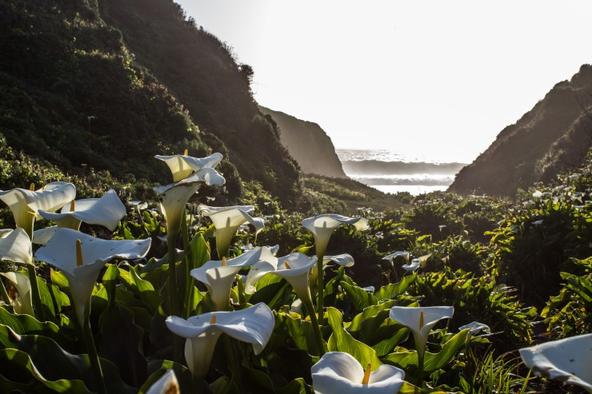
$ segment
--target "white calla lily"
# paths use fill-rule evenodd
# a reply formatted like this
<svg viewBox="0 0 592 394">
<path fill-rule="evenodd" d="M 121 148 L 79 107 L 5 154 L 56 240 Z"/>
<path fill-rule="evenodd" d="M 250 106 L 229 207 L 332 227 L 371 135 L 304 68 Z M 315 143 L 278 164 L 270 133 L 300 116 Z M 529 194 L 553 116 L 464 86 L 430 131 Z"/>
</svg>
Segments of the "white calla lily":
<svg viewBox="0 0 592 394">
<path fill-rule="evenodd" d="M 3 238 L 13 231 L 13 229 L 0 229 L 0 238 Z"/>
<path fill-rule="evenodd" d="M 9 290 L 10 301 L 15 313 L 20 314 L 25 314 L 34 315 L 33 309 L 31 284 L 28 275 L 18 272 L 6 272 L 0 274 L 8 280 L 16 291 L 16 294 L 10 294 L 13 293 Z"/>
<path fill-rule="evenodd" d="M 214 352 L 217 341 L 221 334 L 226 334 L 237 340 L 251 344 L 255 354 L 260 354 L 268 343 L 274 328 L 275 322 L 273 314 L 269 307 L 262 302 L 244 310 L 211 312 L 185 319 L 175 316 L 169 316 L 166 320 L 166 324 L 170 331 L 179 336 L 186 338 L 185 349 L 185 356 L 187 365 L 194 377 L 203 377 L 207 374 Z"/>
<path fill-rule="evenodd" d="M 350 354 L 342 352 L 326 352 L 317 363 L 312 366 L 311 371 L 314 391 L 318 394 L 360 394 L 364 393 L 381 394 L 394 394 L 398 393 L 404 382 L 405 372 L 399 368 L 389 365 L 384 364 L 374 371 L 371 371 L 369 365 L 365 368 Z"/>
<path fill-rule="evenodd" d="M 73 184 L 65 182 L 52 182 L 42 188 L 35 191 L 19 188 L 4 191 L 0 191 L 0 198 L 10 209 L 12 213 L 17 227 L 23 228 L 31 238 L 33 233 L 34 223 L 38 215 L 38 210 L 50 211 L 54 211 L 63 207 L 71 201 L 75 199 L 76 194 L 76 190 Z"/>
<path fill-rule="evenodd" d="M 178 234 L 180 229 L 186 205 L 189 200 L 196 192 L 200 183 L 204 183 L 210 186 L 219 186 L 224 185 L 225 181 L 224 177 L 215 170 L 207 167 L 201 169 L 191 176 L 176 183 L 158 187 L 154 189 L 159 196 L 161 210 L 166 220 L 167 232 L 167 236 L 170 242 L 174 240 Z"/>
<path fill-rule="evenodd" d="M 33 244 L 39 245 L 43 245 L 47 244 L 47 243 L 55 233 L 56 230 L 60 228 L 61 227 L 55 226 L 50 226 L 41 229 L 35 230 L 33 234 Z"/>
<path fill-rule="evenodd" d="M 126 213 L 125 207 L 114 190 L 110 190 L 99 198 L 92 198 L 73 201 L 62 208 L 60 213 L 49 212 L 43 210 L 39 210 L 39 214 L 45 219 L 54 221 L 61 227 L 67 227 L 78 230 L 82 222 L 93 225 L 101 225 L 113 232 Z"/>
<path fill-rule="evenodd" d="M 33 259 L 32 244 L 28 234 L 22 228 L 18 228 L 10 231 L 7 235 L 0 239 L 0 261 L 5 261 L 24 264 L 33 264 Z"/>
<path fill-rule="evenodd" d="M 251 266 L 261 261 L 270 261 L 277 260 L 274 255 L 280 247 L 269 247 L 268 246 L 251 249 L 240 255 L 231 259 L 215 260 L 211 260 L 205 263 L 201 267 L 191 270 L 191 276 L 206 285 L 212 301 L 217 310 L 223 310 L 227 309 L 229 303 L 230 293 L 235 276 L 242 268 Z"/>
<path fill-rule="evenodd" d="M 105 240 L 93 237 L 78 231 L 66 228 L 58 228 L 46 245 L 37 250 L 34 257 L 61 270 L 69 280 L 75 311 L 80 324 L 83 325 L 85 314 L 92 292 L 96 280 L 105 263 L 115 258 L 134 260 L 145 257 L 151 247 L 151 239 L 139 240 Z"/>
<path fill-rule="evenodd" d="M 410 255 L 411 254 L 407 251 L 396 251 L 387 255 L 382 258 L 384 260 L 390 261 L 392 263 L 397 257 L 401 257 L 407 261 L 409 261 Z"/>
<path fill-rule="evenodd" d="M 194 173 L 197 172 L 203 168 L 215 168 L 220 163 L 223 158 L 221 153 L 216 152 L 206 157 L 198 158 L 184 154 L 182 155 L 156 155 L 155 158 L 165 162 L 169 168 L 173 177 L 173 182 L 177 182 L 190 176 Z"/>
<path fill-rule="evenodd" d="M 310 299 L 309 277 L 311 269 L 316 265 L 316 257 L 310 257 L 300 253 L 291 253 L 291 254 L 278 258 L 277 270 L 270 272 L 281 277 L 287 281 L 292 287 L 297 296 L 303 300 Z"/>
<path fill-rule="evenodd" d="M 216 246 L 219 257 L 226 256 L 233 236 L 241 225 L 248 223 L 254 227 L 257 234 L 265 226 L 263 218 L 251 216 L 254 211 L 254 207 L 249 205 L 245 206 L 238 206 L 218 207 L 208 206 L 202 204 L 197 208 L 201 214 L 210 218 L 215 228 Z"/>
<path fill-rule="evenodd" d="M 325 267 L 327 267 L 330 262 L 336 263 L 340 266 L 348 268 L 353 266 L 355 263 L 353 256 L 349 254 L 338 254 L 340 255 L 328 256 L 324 256 L 323 260 L 324 266 Z"/>
<path fill-rule="evenodd" d="M 412 272 L 416 271 L 420 268 L 421 264 L 421 262 L 419 258 L 414 258 L 408 263 L 401 266 L 404 270 L 408 272 Z"/>
<path fill-rule="evenodd" d="M 486 334 L 491 334 L 491 328 L 487 325 L 483 323 L 476 321 L 474 321 L 467 324 L 463 325 L 458 328 L 460 332 L 461 331 L 467 329 L 468 329 L 470 334 L 472 335 L 476 335 L 482 332 Z"/>
<path fill-rule="evenodd" d="M 179 394 L 181 393 L 178 381 L 174 372 L 172 369 L 171 369 L 166 372 L 153 384 L 149 388 L 146 392 L 146 394 Z"/>
<path fill-rule="evenodd" d="M 360 218 L 354 218 L 336 214 L 323 214 L 307 218 L 302 221 L 302 225 L 313 234 L 315 241 L 315 245 L 317 257 L 320 258 L 325 255 L 328 244 L 332 234 L 339 227 L 346 224 L 354 226 L 357 230 L 362 231 L 366 230 L 369 228 L 367 219 L 359 217 Z"/>
<path fill-rule="evenodd" d="M 559 380 L 567 384 L 576 385 L 592 393 L 592 334 L 586 334 L 549 342 L 538 345 L 520 349 L 520 355 L 524 363 L 538 374 L 548 376 L 550 379 Z"/>
<path fill-rule="evenodd" d="M 429 334 L 431 330 L 440 320 L 452 318 L 455 309 L 451 306 L 417 307 L 402 307 L 396 306 L 390 309 L 390 318 L 407 327 L 411 330 L 419 356 L 423 358 Z"/>
</svg>

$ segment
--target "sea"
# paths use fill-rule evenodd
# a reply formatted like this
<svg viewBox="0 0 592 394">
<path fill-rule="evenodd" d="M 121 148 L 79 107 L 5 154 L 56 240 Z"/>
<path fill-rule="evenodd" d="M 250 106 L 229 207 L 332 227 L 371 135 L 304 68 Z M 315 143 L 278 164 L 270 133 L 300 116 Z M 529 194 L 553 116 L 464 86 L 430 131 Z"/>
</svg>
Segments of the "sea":
<svg viewBox="0 0 592 394">
<path fill-rule="evenodd" d="M 337 154 L 343 165 L 345 173 L 351 178 L 386 193 L 392 193 L 407 192 L 414 196 L 435 191 L 445 191 L 454 180 L 455 174 L 466 164 L 458 163 L 437 162 L 424 157 L 406 155 L 388 150 L 352 149 L 336 149 Z"/>
</svg>

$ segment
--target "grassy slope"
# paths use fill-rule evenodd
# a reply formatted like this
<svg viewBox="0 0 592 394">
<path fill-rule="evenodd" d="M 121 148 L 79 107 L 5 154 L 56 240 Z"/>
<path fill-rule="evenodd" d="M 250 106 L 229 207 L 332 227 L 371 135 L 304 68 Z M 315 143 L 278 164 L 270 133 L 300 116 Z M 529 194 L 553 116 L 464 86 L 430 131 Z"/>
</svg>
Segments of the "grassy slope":
<svg viewBox="0 0 592 394">
<path fill-rule="evenodd" d="M 136 177 L 162 181 L 168 176 L 166 167 L 151 157 L 156 153 L 179 152 L 188 147 L 193 154 L 204 154 L 209 150 L 187 112 L 158 80 L 133 65 L 133 57 L 123 43 L 119 32 L 105 24 L 96 14 L 93 7 L 82 1 L 62 1 L 49 6 L 47 2 L 39 0 L 0 0 L 0 100 L 0 133 L 4 134 L 9 145 L 31 156 L 46 160 L 69 172 L 82 173 L 83 166 L 109 171 L 115 176 L 133 181 Z M 230 171 L 230 184 L 237 184 Z"/>
</svg>

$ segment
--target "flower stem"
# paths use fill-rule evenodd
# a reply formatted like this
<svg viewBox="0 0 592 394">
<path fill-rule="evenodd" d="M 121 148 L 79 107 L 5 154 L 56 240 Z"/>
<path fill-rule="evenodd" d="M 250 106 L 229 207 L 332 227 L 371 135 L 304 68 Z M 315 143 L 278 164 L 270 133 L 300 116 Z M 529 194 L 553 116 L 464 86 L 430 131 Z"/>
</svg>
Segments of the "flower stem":
<svg viewBox="0 0 592 394">
<path fill-rule="evenodd" d="M 173 236 L 167 242 L 168 254 L 167 252 L 169 275 L 169 313 L 172 315 L 178 315 L 177 287 L 176 268 L 176 254 L 175 241 Z"/>
<path fill-rule="evenodd" d="M 185 278 L 184 288 L 182 309 L 184 318 L 188 318 L 192 310 L 193 298 L 193 287 L 192 278 L 190 272 L 193 267 L 189 255 L 190 257 L 189 248 L 190 250 L 189 232 L 187 223 L 186 214 L 184 214 L 182 219 L 181 230 L 183 241 L 183 248 L 185 252 L 184 261 L 185 273 L 184 280 Z"/>
<path fill-rule="evenodd" d="M 418 386 L 423 389 L 424 381 L 424 360 L 425 356 L 423 352 L 418 352 Z"/>
<path fill-rule="evenodd" d="M 27 270 L 29 277 L 31 287 L 31 291 L 33 306 L 34 311 L 37 319 L 41 321 L 45 321 L 43 309 L 38 286 L 35 270 L 35 266 L 31 264 L 27 264 Z"/>
<path fill-rule="evenodd" d="M 323 319 L 324 302 L 324 278 L 323 261 L 324 255 L 317 255 L 317 312 L 319 317 L 319 321 Z"/>
<path fill-rule="evenodd" d="M 307 296 L 303 297 L 302 301 L 303 301 L 310 317 L 313 328 L 315 334 L 315 338 L 317 350 L 319 355 L 323 355 L 325 352 L 324 344 L 320 328 L 315 311 L 312 301 L 311 295 L 309 290 Z"/>
<path fill-rule="evenodd" d="M 8 305 L 12 304 L 11 303 L 11 301 L 6 289 L 6 288 L 2 280 L 0 278 L 0 298 Z"/>
<path fill-rule="evenodd" d="M 99 393 L 103 394 L 107 393 L 104 377 L 98 353 L 96 347 L 90 324 L 90 308 L 91 307 L 87 308 L 87 313 L 85 313 L 84 326 L 82 327 L 83 335 L 89 353 L 89 357 L 95 376 L 96 384 L 98 388 Z"/>
</svg>

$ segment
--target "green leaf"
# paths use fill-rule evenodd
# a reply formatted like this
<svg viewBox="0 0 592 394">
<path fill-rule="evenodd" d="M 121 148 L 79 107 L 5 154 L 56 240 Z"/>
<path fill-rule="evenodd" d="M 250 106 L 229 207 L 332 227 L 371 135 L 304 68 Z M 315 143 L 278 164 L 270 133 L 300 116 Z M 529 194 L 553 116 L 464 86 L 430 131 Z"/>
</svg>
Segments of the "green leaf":
<svg viewBox="0 0 592 394">
<path fill-rule="evenodd" d="M 41 322 L 29 315 L 24 315 L 12 314 L 4 308 L 0 307 L 0 324 L 5 325 L 9 327 L 18 334 L 41 334 L 55 339 L 59 337 L 60 327 L 51 321 Z"/>
<path fill-rule="evenodd" d="M 209 245 L 206 241 L 202 234 L 200 233 L 193 238 L 189 243 L 189 257 L 191 264 L 192 268 L 196 268 L 201 266 L 210 259 L 211 254 L 210 252 Z"/>
<path fill-rule="evenodd" d="M 37 393 L 66 393 L 79 394 L 92 393 L 85 385 L 83 381 L 78 379 L 66 379 L 48 380 L 39 372 L 28 354 L 17 349 L 10 348 L 8 349 L 0 349 L 0 391 L 6 393 L 10 392 Z"/>
<path fill-rule="evenodd" d="M 350 284 L 342 280 L 341 286 L 345 292 L 352 302 L 354 307 L 357 311 L 361 311 L 365 308 L 370 306 L 376 304 L 376 299 L 372 293 L 366 291 L 358 286 Z"/>
<path fill-rule="evenodd" d="M 328 343 L 328 350 L 333 351 L 340 351 L 348 353 L 358 360 L 363 366 L 370 364 L 373 370 L 379 367 L 381 363 L 376 354 L 375 350 L 371 347 L 362 342 L 355 339 L 348 331 L 344 329 L 342 321 L 342 315 L 340 311 L 333 307 L 329 307 L 326 314 L 329 324 L 333 331 Z"/>
<path fill-rule="evenodd" d="M 466 344 L 469 334 L 469 330 L 467 329 L 456 334 L 446 342 L 438 353 L 434 353 L 426 351 L 425 355 L 424 368 L 425 372 L 430 373 L 446 366 Z M 416 350 L 410 351 L 405 350 L 392 353 L 383 359 L 404 369 L 410 366 L 417 367 L 418 365 L 418 359 Z"/>
<path fill-rule="evenodd" d="M 404 293 L 410 285 L 414 283 L 417 277 L 416 273 L 404 276 L 399 283 L 392 283 L 381 287 L 376 293 L 376 298 L 380 301 L 394 298 Z"/>
<path fill-rule="evenodd" d="M 39 373 L 49 380 L 70 379 L 79 379 L 85 381 L 88 387 L 92 387 L 87 379 L 93 380 L 93 374 L 88 355 L 74 355 L 61 348 L 57 342 L 50 338 L 39 335 L 18 335 L 8 326 L 0 324 L 0 347 L 6 349 L 13 348 L 26 353 Z M 126 394 L 134 391 L 131 387 L 127 386 L 121 379 L 118 372 L 118 368 L 106 359 L 102 358 L 101 361 L 109 393 L 117 393 Z M 10 371 L 18 366 L 0 362 L 0 375 L 10 376 Z"/>
</svg>

